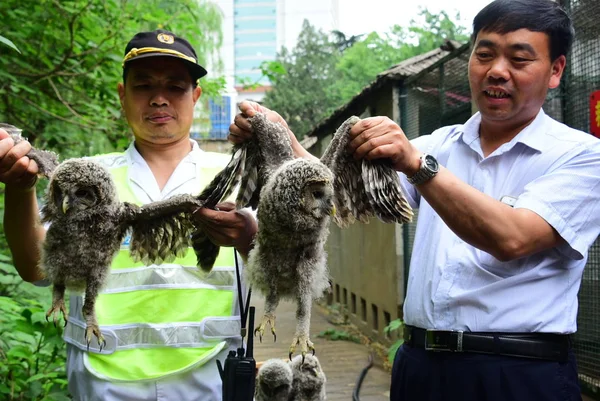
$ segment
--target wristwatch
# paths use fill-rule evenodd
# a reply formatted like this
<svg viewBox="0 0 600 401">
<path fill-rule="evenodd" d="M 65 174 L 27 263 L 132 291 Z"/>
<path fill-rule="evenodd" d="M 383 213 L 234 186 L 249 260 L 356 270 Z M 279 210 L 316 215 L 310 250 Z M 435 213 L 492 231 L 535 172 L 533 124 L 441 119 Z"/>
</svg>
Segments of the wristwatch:
<svg viewBox="0 0 600 401">
<path fill-rule="evenodd" d="M 408 181 L 413 185 L 418 185 L 422 184 L 426 182 L 432 178 L 438 173 L 439 169 L 439 165 L 436 159 L 432 156 L 427 154 L 423 154 L 420 158 L 421 163 L 419 171 L 410 177 L 407 177 Z"/>
</svg>

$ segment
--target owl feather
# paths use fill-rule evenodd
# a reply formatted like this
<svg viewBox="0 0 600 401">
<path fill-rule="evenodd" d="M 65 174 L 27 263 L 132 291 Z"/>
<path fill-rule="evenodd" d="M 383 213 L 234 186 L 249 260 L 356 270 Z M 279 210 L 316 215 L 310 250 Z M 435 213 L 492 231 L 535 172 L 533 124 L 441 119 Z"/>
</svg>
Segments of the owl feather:
<svg viewBox="0 0 600 401">
<path fill-rule="evenodd" d="M 67 159 L 55 169 L 48 185 L 41 213 L 43 222 L 50 223 L 41 250 L 41 268 L 53 286 L 53 303 L 47 314 L 47 318 L 53 315 L 56 324 L 59 311 L 67 323 L 64 299 L 65 289 L 84 292 L 85 298 L 82 313 L 86 322 L 86 339 L 88 346 L 95 335 L 101 350 L 105 343 L 99 328 L 95 312 L 95 301 L 108 276 L 111 263 L 127 233 L 131 232 L 131 252 L 135 255 L 141 254 L 150 255 L 152 259 L 164 259 L 173 251 L 179 255 L 188 246 L 191 232 L 193 228 L 190 222 L 192 213 L 199 205 L 198 200 L 190 195 L 180 195 L 141 206 L 119 201 L 114 183 L 110 174 L 103 166 L 90 159 Z"/>
<path fill-rule="evenodd" d="M 331 219 L 340 227 L 346 227 L 357 220 L 366 223 L 374 216 L 386 223 L 403 223 L 412 220 L 412 211 L 401 190 L 398 176 L 388 160 L 355 160 L 347 151 L 350 138 L 349 131 L 359 119 L 352 116 L 338 128 L 331 142 L 320 160 L 295 159 L 293 153 L 287 128 L 280 124 L 269 121 L 265 115 L 259 113 L 249 119 L 254 135 L 252 139 L 234 147 L 231 163 L 215 179 L 212 188 L 232 188 L 239 183 L 236 204 L 238 208 L 248 207 L 257 208 L 258 230 L 245 270 L 246 278 L 250 284 L 264 294 L 266 300 L 264 316 L 255 331 L 262 338 L 267 325 L 271 325 L 271 332 L 275 335 L 275 310 L 281 298 L 293 299 L 297 304 L 297 326 L 290 350 L 290 358 L 299 345 L 304 359 L 308 350 L 315 350 L 309 338 L 310 307 L 313 300 L 323 295 L 329 286 L 325 247 Z M 228 185 L 220 184 L 227 179 Z"/>
<path fill-rule="evenodd" d="M 44 150 L 37 149 L 32 147 L 26 156 L 35 161 L 38 167 L 38 175 L 46 178 L 50 178 L 54 170 L 59 163 L 57 154 L 53 152 Z M 0 123 L 0 129 L 4 129 L 10 136 L 13 140 L 15 145 L 23 141 L 27 141 L 25 137 L 24 139 L 21 134 L 22 130 L 12 125 L 4 123 Z"/>
</svg>

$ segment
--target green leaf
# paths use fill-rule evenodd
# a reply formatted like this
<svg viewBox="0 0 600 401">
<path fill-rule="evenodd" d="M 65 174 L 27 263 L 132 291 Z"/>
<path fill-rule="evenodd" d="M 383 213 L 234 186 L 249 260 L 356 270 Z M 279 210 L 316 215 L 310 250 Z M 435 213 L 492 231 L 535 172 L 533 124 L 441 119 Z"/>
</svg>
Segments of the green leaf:
<svg viewBox="0 0 600 401">
<path fill-rule="evenodd" d="M 49 372 L 51 373 L 39 373 L 32 376 L 25 381 L 28 383 L 33 382 L 42 379 L 47 379 L 54 378 L 58 377 L 58 373 L 54 372 Z"/>
<path fill-rule="evenodd" d="M 12 347 L 7 353 L 7 356 L 13 358 L 29 360 L 33 358 L 33 353 L 31 349 L 27 347 L 23 346 Z"/>
<path fill-rule="evenodd" d="M 389 364 L 393 364 L 395 357 L 397 351 L 403 343 L 404 341 L 405 340 L 401 339 L 397 341 L 389 348 L 388 353 L 388 361 L 391 363 Z"/>
<path fill-rule="evenodd" d="M 9 47 L 10 47 L 15 50 L 19 53 L 21 53 L 20 51 L 13 42 L 6 38 L 0 35 L 0 43 L 2 43 Z"/>
<path fill-rule="evenodd" d="M 403 321 L 399 319 L 395 319 L 389 323 L 389 325 L 384 328 L 384 332 L 387 334 L 391 333 L 393 331 L 399 330 L 404 326 L 404 322 Z"/>
<path fill-rule="evenodd" d="M 66 395 L 67 394 L 61 393 L 55 392 L 56 393 L 47 394 L 49 395 L 42 400 L 44 401 L 71 401 L 71 398 Z"/>
</svg>

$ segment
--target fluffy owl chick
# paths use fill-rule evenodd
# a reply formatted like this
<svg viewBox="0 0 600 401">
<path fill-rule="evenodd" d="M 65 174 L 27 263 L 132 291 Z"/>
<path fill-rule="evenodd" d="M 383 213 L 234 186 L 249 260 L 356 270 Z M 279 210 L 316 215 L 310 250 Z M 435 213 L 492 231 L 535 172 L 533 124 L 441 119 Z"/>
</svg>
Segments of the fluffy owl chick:
<svg viewBox="0 0 600 401">
<path fill-rule="evenodd" d="M 67 323 L 64 299 L 65 289 L 86 293 L 82 313 L 86 322 L 86 339 L 89 346 L 93 334 L 97 338 L 101 349 L 105 343 L 98 325 L 94 309 L 97 296 L 108 275 L 110 264 L 128 230 L 133 229 L 132 241 L 143 242 L 143 230 L 137 226 L 141 221 L 165 219 L 162 232 L 172 233 L 178 229 L 183 233 L 176 235 L 176 247 L 188 247 L 187 243 L 179 238 L 189 238 L 193 226 L 186 226 L 187 216 L 180 211 L 187 209 L 193 210 L 197 202 L 190 196 L 181 196 L 145 205 L 141 207 L 118 200 L 115 187 L 109 172 L 99 164 L 89 159 L 70 159 L 60 164 L 55 170 L 49 183 L 41 213 L 43 222 L 50 223 L 41 250 L 41 268 L 53 285 L 53 301 L 46 317 L 53 315 L 55 325 L 59 311 Z M 168 234 L 163 234 L 167 236 L 148 242 L 159 248 L 166 247 L 160 242 L 169 241 Z"/>
<path fill-rule="evenodd" d="M 290 362 L 293 375 L 292 391 L 289 399 L 295 401 L 322 401 L 326 400 L 326 377 L 321 367 L 319 360 L 314 355 L 307 355 L 305 359 L 298 355 Z"/>
<path fill-rule="evenodd" d="M 280 359 L 269 359 L 260 367 L 257 374 L 255 392 L 255 401 L 288 401 L 292 390 L 293 374 L 290 364 Z"/>
<path fill-rule="evenodd" d="M 260 205 L 257 212 L 258 229 L 253 250 L 249 254 L 246 276 L 249 283 L 265 295 L 265 311 L 259 327 L 254 331 L 262 337 L 267 324 L 271 325 L 271 332 L 275 334 L 275 310 L 281 298 L 293 299 L 297 304 L 297 326 L 290 350 L 290 358 L 299 344 L 303 358 L 309 349 L 314 352 L 314 347 L 309 338 L 309 330 L 312 300 L 322 295 L 329 285 L 324 247 L 329 231 L 330 218 L 334 211 L 333 198 L 333 178 L 330 170 L 323 163 L 302 159 L 294 159 L 286 162 L 274 171 L 262 189 L 260 195 Z"/>
</svg>

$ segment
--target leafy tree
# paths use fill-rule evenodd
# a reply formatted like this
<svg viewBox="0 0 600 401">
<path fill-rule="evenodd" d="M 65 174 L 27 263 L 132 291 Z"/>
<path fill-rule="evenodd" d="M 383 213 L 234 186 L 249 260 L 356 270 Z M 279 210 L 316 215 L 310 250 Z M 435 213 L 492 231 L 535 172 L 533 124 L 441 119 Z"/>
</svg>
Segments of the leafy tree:
<svg viewBox="0 0 600 401">
<path fill-rule="evenodd" d="M 211 57 L 222 41 L 220 12 L 214 4 L 207 1 L 185 0 L 180 1 L 148 0 L 3 0 L 0 5 L 3 24 L 3 36 L 19 48 L 21 55 L 5 46 L 0 46 L 0 120 L 23 128 L 25 134 L 36 146 L 57 150 L 63 158 L 123 148 L 129 139 L 128 129 L 121 115 L 116 86 L 121 79 L 122 52 L 127 41 L 138 31 L 165 28 L 189 38 L 203 61 Z M 221 88 L 210 83 L 206 86 L 214 92 Z"/>
<path fill-rule="evenodd" d="M 340 104 L 340 98 L 339 94 L 330 90 L 330 83 L 336 79 L 337 75 L 336 64 L 341 56 L 337 44 L 329 39 L 327 34 L 317 29 L 305 20 L 296 47 L 290 51 L 284 47 L 278 55 L 277 61 L 285 72 L 277 74 L 274 68 L 271 73 L 271 82 L 274 88 L 265 95 L 264 102 L 267 106 L 277 111 L 285 118 L 293 132 L 298 134 L 307 132 L 315 123 L 333 111 L 334 107 Z"/>
<path fill-rule="evenodd" d="M 377 75 L 405 59 L 424 53 L 441 45 L 445 40 L 468 41 L 469 37 L 464 27 L 458 25 L 443 11 L 438 14 L 433 14 L 423 8 L 420 13 L 423 23 L 413 20 L 408 28 L 394 26 L 389 33 L 381 36 L 375 31 L 365 36 L 358 35 L 347 38 L 342 32 L 333 31 L 331 42 L 324 33 L 317 33 L 314 27 L 305 22 L 298 45 L 290 54 L 285 48 L 276 60 L 283 64 L 287 73 L 276 74 L 276 79 L 271 79 L 273 86 L 264 99 L 265 105 L 278 111 L 286 118 L 293 132 L 300 138 L 334 110 L 347 102 L 375 79 Z M 320 71 L 314 75 L 312 71 Z M 325 53 L 328 57 L 321 57 Z"/>
<path fill-rule="evenodd" d="M 0 120 L 23 128 L 25 136 L 38 147 L 57 151 L 63 159 L 75 156 L 88 155 L 123 148 L 129 140 L 129 133 L 121 113 L 116 88 L 122 77 L 121 65 L 125 43 L 138 31 L 162 28 L 171 30 L 189 39 L 203 62 L 213 57 L 222 40 L 220 11 L 211 2 L 192 0 L 1 0 L 0 5 L 2 20 L 2 34 L 0 38 Z M 68 400 L 65 366 L 65 345 L 61 337 L 61 328 L 46 322 L 45 313 L 51 302 L 50 288 L 38 288 L 21 280 L 14 269 L 0 220 L 0 400 Z M 225 85 L 222 79 L 207 80 L 203 78 L 203 92 L 215 94 Z M 0 184 L 0 214 L 4 215 L 4 186 Z M 40 190 L 47 183 L 43 180 L 39 181 Z"/>
</svg>

